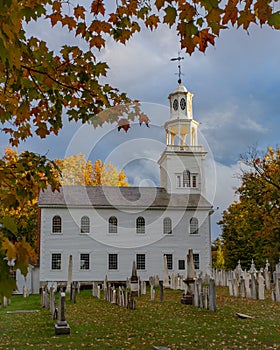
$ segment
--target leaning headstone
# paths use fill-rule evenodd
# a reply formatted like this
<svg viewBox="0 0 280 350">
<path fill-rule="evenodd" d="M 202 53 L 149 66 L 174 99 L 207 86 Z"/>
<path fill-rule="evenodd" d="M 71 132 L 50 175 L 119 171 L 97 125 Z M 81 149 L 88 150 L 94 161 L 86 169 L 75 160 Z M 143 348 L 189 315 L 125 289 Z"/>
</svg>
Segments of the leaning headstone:
<svg viewBox="0 0 280 350">
<path fill-rule="evenodd" d="M 209 310 L 212 311 L 216 311 L 216 293 L 215 280 L 212 278 L 210 278 L 209 291 Z"/>
<path fill-rule="evenodd" d="M 66 322 L 65 313 L 65 293 L 63 292 L 60 293 L 59 306 L 58 320 L 57 323 L 55 325 L 55 335 L 70 334 L 70 327 L 68 323 Z"/>
</svg>

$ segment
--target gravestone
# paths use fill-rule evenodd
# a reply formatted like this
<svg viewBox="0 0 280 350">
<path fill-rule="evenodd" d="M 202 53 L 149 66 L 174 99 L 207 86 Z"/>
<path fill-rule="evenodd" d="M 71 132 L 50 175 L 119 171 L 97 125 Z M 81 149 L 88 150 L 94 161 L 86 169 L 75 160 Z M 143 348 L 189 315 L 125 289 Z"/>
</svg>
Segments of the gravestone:
<svg viewBox="0 0 280 350">
<path fill-rule="evenodd" d="M 240 282 L 240 294 L 242 298 L 245 298 L 246 294 L 245 287 L 245 281 L 243 277 L 241 275 Z"/>
<path fill-rule="evenodd" d="M 151 301 L 155 301 L 155 290 L 153 285 L 151 285 L 150 294 L 151 292 Z"/>
<path fill-rule="evenodd" d="M 264 300 L 265 298 L 265 289 L 264 278 L 260 271 L 258 275 L 258 299 L 260 300 Z"/>
<path fill-rule="evenodd" d="M 163 302 L 164 296 L 164 292 L 163 281 L 161 281 L 159 282 L 160 294 L 160 302 Z"/>
<path fill-rule="evenodd" d="M 59 298 L 59 305 L 58 320 L 56 324 L 55 325 L 55 335 L 70 334 L 70 327 L 66 320 L 65 315 L 65 293 L 63 292 L 61 292 Z"/>
<path fill-rule="evenodd" d="M 216 291 L 215 280 L 212 278 L 210 278 L 209 291 L 209 310 L 212 311 L 216 311 Z"/>
<path fill-rule="evenodd" d="M 168 256 L 164 255 L 164 268 L 163 283 L 163 287 L 166 288 L 170 288 L 170 284 L 169 279 L 168 270 L 167 257 Z"/>
<path fill-rule="evenodd" d="M 244 277 L 245 283 L 245 290 L 246 298 L 250 298 L 248 299 L 252 298 L 252 295 L 250 285 L 250 274 L 246 273 L 245 274 L 245 279 Z"/>
<path fill-rule="evenodd" d="M 138 283 L 138 278 L 136 268 L 136 264 L 134 260 L 133 262 L 132 269 L 132 273 L 130 279 L 130 284 L 131 296 L 139 296 Z"/>
<path fill-rule="evenodd" d="M 252 299 L 257 299 L 257 282 L 255 276 L 255 274 L 253 273 L 251 273 L 251 287 L 252 295 Z"/>
<path fill-rule="evenodd" d="M 73 264 L 72 255 L 69 256 L 68 271 L 68 277 L 66 289 L 66 293 L 70 293 L 71 291 L 72 280 L 72 276 Z"/>
<path fill-rule="evenodd" d="M 270 290 L 270 276 L 271 278 L 269 268 L 270 265 L 267 258 L 266 261 L 266 265 L 264 271 L 265 286 L 266 290 Z"/>
</svg>

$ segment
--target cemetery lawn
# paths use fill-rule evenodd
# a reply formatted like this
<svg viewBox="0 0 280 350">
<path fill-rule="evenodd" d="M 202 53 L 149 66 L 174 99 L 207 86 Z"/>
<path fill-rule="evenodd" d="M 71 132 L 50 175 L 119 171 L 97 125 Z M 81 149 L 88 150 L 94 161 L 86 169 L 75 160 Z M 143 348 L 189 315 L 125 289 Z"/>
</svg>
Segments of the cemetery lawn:
<svg viewBox="0 0 280 350">
<path fill-rule="evenodd" d="M 66 319 L 71 328 L 71 334 L 54 336 L 54 325 L 56 321 L 49 316 L 49 311 L 41 308 L 39 295 L 34 295 L 25 299 L 21 296 L 13 296 L 11 305 L 4 309 L 0 307 L 0 349 L 62 349 L 80 349 L 87 348 L 103 350 L 108 349 L 153 349 L 153 346 L 164 346 L 173 349 L 185 350 L 190 349 L 280 349 L 280 303 L 274 303 L 268 298 L 263 301 L 229 297 L 226 287 L 217 287 L 217 312 L 211 312 L 180 303 L 181 291 L 165 290 L 164 303 L 159 303 L 159 290 L 156 290 L 157 301 L 150 301 L 149 289 L 147 295 L 136 298 L 136 310 L 127 310 L 91 296 L 91 291 L 83 291 L 77 295 L 77 304 L 70 303 L 68 294 L 66 298 Z M 7 311 L 24 310 L 36 310 L 40 311 L 35 313 L 23 313 L 7 314 Z M 235 317 L 236 312 L 253 316 L 253 319 L 242 319 Z"/>
</svg>

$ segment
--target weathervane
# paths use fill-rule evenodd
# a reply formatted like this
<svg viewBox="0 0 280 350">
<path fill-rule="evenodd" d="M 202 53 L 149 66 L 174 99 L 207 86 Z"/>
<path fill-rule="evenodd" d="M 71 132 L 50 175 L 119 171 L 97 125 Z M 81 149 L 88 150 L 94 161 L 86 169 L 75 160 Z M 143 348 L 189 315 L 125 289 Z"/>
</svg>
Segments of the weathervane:
<svg viewBox="0 0 280 350">
<path fill-rule="evenodd" d="M 182 60 L 185 58 L 180 56 L 180 52 L 178 52 L 178 57 L 169 59 L 172 61 L 178 61 L 178 73 L 175 73 L 179 75 L 178 83 L 181 84 L 181 75 L 183 75 L 183 73 L 181 71 L 181 62 L 180 64 L 181 60 Z"/>
</svg>

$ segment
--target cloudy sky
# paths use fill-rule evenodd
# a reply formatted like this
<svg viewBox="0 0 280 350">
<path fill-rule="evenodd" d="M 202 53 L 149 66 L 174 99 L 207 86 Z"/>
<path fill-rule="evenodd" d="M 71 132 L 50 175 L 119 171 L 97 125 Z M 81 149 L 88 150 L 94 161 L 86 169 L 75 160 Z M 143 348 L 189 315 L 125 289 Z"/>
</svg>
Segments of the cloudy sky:
<svg viewBox="0 0 280 350">
<path fill-rule="evenodd" d="M 221 218 L 221 214 L 235 198 L 234 189 L 238 184 L 237 175 L 239 171 L 238 159 L 241 154 L 247 151 L 248 147 L 256 145 L 261 149 L 279 144 L 280 112 L 280 33 L 265 27 L 261 29 L 253 25 L 248 34 L 243 30 L 229 29 L 224 31 L 216 42 L 215 47 L 210 47 L 205 54 L 198 52 L 189 57 L 181 52 L 184 57 L 182 63 L 183 83 L 194 95 L 193 101 L 194 119 L 200 122 L 201 140 L 208 150 L 207 176 L 208 194 L 216 210 L 212 218 L 212 235 L 213 239 L 219 235 L 220 229 L 215 223 Z M 19 150 L 27 149 L 37 152 L 47 154 L 49 158 L 63 157 L 80 152 L 84 153 L 93 161 L 100 158 L 104 161 L 109 160 L 120 168 L 124 167 L 131 185 L 152 186 L 159 186 L 159 174 L 157 160 L 164 148 L 165 138 L 162 126 L 169 116 L 168 95 L 177 87 L 177 62 L 171 62 L 169 58 L 178 56 L 179 41 L 175 32 L 163 27 L 154 33 L 144 30 L 138 34 L 125 46 L 111 42 L 100 54 L 100 58 L 108 61 L 111 70 L 108 75 L 108 82 L 122 90 L 127 92 L 130 97 L 140 100 L 149 115 L 152 125 L 150 129 L 133 125 L 127 135 L 123 132 L 118 133 L 115 125 L 107 125 L 95 130 L 90 125 L 69 124 L 65 121 L 64 128 L 58 137 L 51 136 L 45 140 L 34 138 L 20 145 Z M 66 37 L 63 31 L 54 37 L 49 30 L 42 30 L 42 24 L 30 26 L 30 30 L 41 36 L 53 48 L 57 48 L 60 42 L 67 41 L 71 43 L 72 37 Z M 1 149 L 7 147 L 7 139 L 1 134 Z"/>
</svg>

